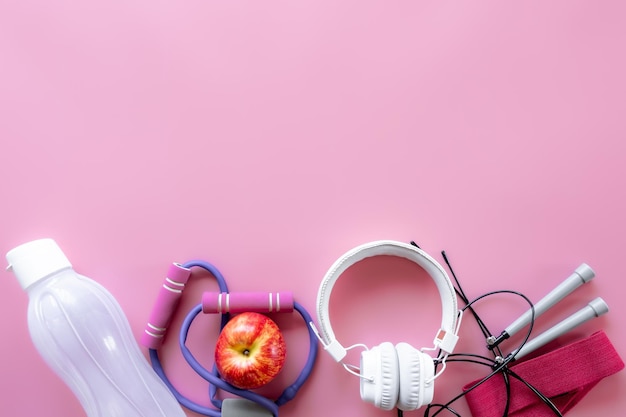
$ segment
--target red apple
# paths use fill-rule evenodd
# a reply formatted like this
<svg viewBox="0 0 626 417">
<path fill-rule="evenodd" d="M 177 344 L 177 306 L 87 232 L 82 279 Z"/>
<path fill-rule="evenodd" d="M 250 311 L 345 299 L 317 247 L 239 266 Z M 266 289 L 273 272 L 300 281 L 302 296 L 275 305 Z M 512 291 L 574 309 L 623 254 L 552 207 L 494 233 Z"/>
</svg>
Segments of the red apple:
<svg viewBox="0 0 626 417">
<path fill-rule="evenodd" d="M 284 365 L 286 353 L 286 345 L 282 334 L 276 323 L 267 316 L 259 313 L 251 312 L 246 312 L 237 315 L 230 320 L 222 330 L 218 338 L 215 351 L 215 364 L 222 378 L 234 386 L 243 389 L 253 389 L 258 388 L 268 383 L 278 375 Z"/>
</svg>

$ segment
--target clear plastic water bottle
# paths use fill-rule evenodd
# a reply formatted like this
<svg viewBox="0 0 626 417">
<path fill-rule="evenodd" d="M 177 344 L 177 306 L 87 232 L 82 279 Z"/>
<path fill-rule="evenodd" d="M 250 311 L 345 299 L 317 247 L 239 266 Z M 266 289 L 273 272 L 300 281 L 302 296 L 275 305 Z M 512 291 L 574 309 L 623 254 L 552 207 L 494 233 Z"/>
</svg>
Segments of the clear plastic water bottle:
<svg viewBox="0 0 626 417">
<path fill-rule="evenodd" d="M 186 417 L 184 412 L 172 394 L 148 364 L 132 334 L 128 321 L 117 301 L 102 285 L 75 272 L 70 262 L 55 242 L 49 238 L 26 243 L 8 252 L 6 256 L 9 266 L 29 297 L 28 318 L 29 331 L 36 348 L 52 369 L 59 375 L 75 394 L 89 417 Z"/>
</svg>

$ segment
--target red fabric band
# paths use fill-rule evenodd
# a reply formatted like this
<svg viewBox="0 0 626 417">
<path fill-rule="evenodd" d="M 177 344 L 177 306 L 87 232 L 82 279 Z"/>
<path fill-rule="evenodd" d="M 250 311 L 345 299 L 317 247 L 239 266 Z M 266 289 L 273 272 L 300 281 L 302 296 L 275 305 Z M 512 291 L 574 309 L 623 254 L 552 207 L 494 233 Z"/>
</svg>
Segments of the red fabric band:
<svg viewBox="0 0 626 417">
<path fill-rule="evenodd" d="M 586 338 L 529 360 L 514 365 L 509 368 L 533 386 L 552 401 L 563 415 L 573 407 L 602 379 L 624 369 L 624 363 L 603 331 L 599 331 Z M 496 375 L 475 389 L 467 393 L 466 398 L 473 417 L 501 417 L 506 403 L 506 389 L 502 375 Z M 554 417 L 554 412 L 535 394 L 519 380 L 510 377 L 510 396 L 509 417 Z M 462 390 L 466 391 L 480 380 L 476 380 L 466 385 Z"/>
</svg>

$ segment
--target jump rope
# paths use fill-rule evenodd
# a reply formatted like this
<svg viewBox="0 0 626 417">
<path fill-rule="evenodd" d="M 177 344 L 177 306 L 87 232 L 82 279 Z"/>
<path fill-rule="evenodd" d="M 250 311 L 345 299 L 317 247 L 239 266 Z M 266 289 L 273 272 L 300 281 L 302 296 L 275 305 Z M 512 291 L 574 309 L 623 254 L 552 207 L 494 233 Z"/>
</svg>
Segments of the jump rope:
<svg viewBox="0 0 626 417">
<path fill-rule="evenodd" d="M 527 381 L 519 376 L 508 367 L 509 362 L 515 361 L 515 357 L 526 344 L 530 338 L 535 322 L 535 307 L 529 298 L 518 292 L 510 290 L 498 290 L 484 294 L 470 301 L 466 295 L 457 277 L 445 252 L 441 251 L 442 256 L 453 278 L 456 285 L 454 289 L 457 295 L 465 304 L 461 311 L 470 311 L 483 335 L 487 340 L 492 334 L 474 308 L 474 304 L 488 297 L 507 294 L 518 296 L 528 304 L 530 309 L 530 322 L 523 340 L 513 352 L 505 356 L 498 345 L 492 349 L 495 358 L 490 358 L 482 355 L 465 353 L 453 354 L 448 355 L 447 362 L 455 362 L 475 364 L 490 368 L 491 372 L 473 385 L 445 403 L 432 403 L 426 406 L 423 417 L 434 417 L 446 411 L 458 417 L 462 416 L 450 406 L 489 380 L 501 374 L 505 385 L 506 397 L 502 417 L 508 416 L 511 397 L 510 378 L 518 379 L 552 410 L 555 416 L 563 417 L 561 413 L 551 400 L 534 387 Z M 398 408 L 398 417 L 403 417 L 403 411 Z M 411 241 L 411 245 L 419 247 L 415 242 Z"/>
<path fill-rule="evenodd" d="M 456 284 L 454 291 L 465 305 L 460 310 L 461 317 L 466 310 L 471 313 L 484 337 L 488 342 L 488 349 L 493 353 L 493 357 L 469 353 L 461 353 L 445 355 L 444 359 L 435 359 L 435 369 L 447 363 L 463 363 L 483 366 L 491 370 L 488 374 L 445 403 L 429 403 L 424 410 L 424 417 L 435 417 L 445 412 L 458 417 L 462 417 L 452 406 L 456 402 L 494 377 L 501 376 L 506 394 L 502 417 L 508 417 L 511 398 L 511 380 L 515 379 L 519 381 L 548 407 L 555 416 L 564 416 L 552 401 L 538 389 L 511 369 L 509 365 L 528 343 L 534 326 L 537 313 L 535 305 L 524 294 L 510 290 L 501 290 L 489 292 L 471 300 L 467 297 L 457 277 L 445 252 L 441 251 L 442 256 Z M 184 319 L 178 337 L 178 343 L 184 358 L 192 369 L 201 377 L 208 382 L 210 401 L 215 408 L 206 407 L 191 400 L 178 391 L 166 375 L 159 357 L 158 350 L 191 272 L 191 268 L 198 267 L 208 272 L 216 279 L 220 292 L 224 294 L 229 293 L 225 279 L 219 270 L 208 262 L 196 260 L 182 264 L 175 264 L 171 267 L 160 295 L 146 330 L 142 343 L 149 347 L 149 353 L 153 368 L 174 395 L 181 405 L 197 413 L 211 417 L 221 417 L 223 402 L 217 396 L 218 389 L 247 400 L 270 412 L 274 417 L 278 417 L 278 408 L 293 399 L 312 372 L 318 350 L 318 337 L 312 325 L 312 318 L 303 306 L 293 300 L 293 309 L 299 313 L 307 327 L 309 338 L 309 351 L 307 360 L 296 380 L 283 391 L 275 401 L 254 392 L 237 388 L 221 379 L 215 365 L 210 370 L 204 367 L 195 357 L 186 344 L 188 333 L 193 322 L 202 311 L 207 312 L 204 301 L 191 309 Z M 529 306 L 528 329 L 521 343 L 506 356 L 499 347 L 499 343 L 510 336 L 504 332 L 495 339 L 473 306 L 482 300 L 496 295 L 512 295 L 523 299 Z M 220 332 L 230 319 L 230 313 L 221 308 L 210 312 L 221 312 Z M 403 411 L 397 408 L 397 417 L 403 417 Z M 272 296 L 270 292 L 270 301 L 269 312 L 272 312 Z M 261 307 L 259 311 L 268 312 L 267 307 Z M 419 248 L 412 240 L 410 244 Z"/>
<path fill-rule="evenodd" d="M 493 353 L 493 358 L 481 355 L 467 353 L 449 354 L 446 361 L 480 365 L 490 369 L 490 373 L 483 378 L 465 387 L 463 392 L 442 404 L 432 403 L 426 406 L 423 417 L 435 417 L 445 411 L 457 417 L 462 417 L 451 405 L 497 376 L 501 376 L 505 392 L 502 416 L 508 417 L 512 401 L 511 380 L 517 380 L 546 407 L 545 411 L 556 416 L 563 416 L 563 414 L 550 398 L 509 367 L 511 363 L 587 321 L 608 312 L 608 306 L 601 298 L 597 298 L 584 308 L 530 341 L 536 318 L 581 285 L 593 279 L 595 272 L 584 263 L 569 277 L 538 302 L 534 304 L 523 294 L 516 291 L 502 290 L 486 293 L 470 301 L 463 290 L 446 254 L 443 250 L 441 254 L 456 284 L 454 291 L 465 304 L 461 310 L 461 315 L 467 310 L 472 314 L 487 343 L 487 348 Z M 529 310 L 505 329 L 499 336 L 495 337 L 475 310 L 474 304 L 488 297 L 507 294 L 522 298 L 529 306 Z M 498 345 L 527 325 L 528 329 L 521 342 L 511 353 L 505 356 Z M 623 368 L 623 364 L 613 349 L 614 357 L 606 356 L 607 363 L 613 360 L 613 364 L 608 366 L 609 371 L 606 376 Z M 435 367 L 439 366 L 442 361 L 435 359 Z M 402 417 L 403 411 L 398 409 L 398 416 Z M 609 351 L 603 349 L 603 354 L 597 353 L 601 356 Z M 415 242 L 409 242 L 414 246 L 419 248 Z"/>
</svg>

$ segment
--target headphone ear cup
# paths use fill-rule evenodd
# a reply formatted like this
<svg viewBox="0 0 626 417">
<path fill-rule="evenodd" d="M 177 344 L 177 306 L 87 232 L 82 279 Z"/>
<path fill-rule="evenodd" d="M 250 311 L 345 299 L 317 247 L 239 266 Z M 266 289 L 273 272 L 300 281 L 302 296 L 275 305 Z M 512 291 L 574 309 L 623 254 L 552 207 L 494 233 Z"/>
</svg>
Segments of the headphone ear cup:
<svg viewBox="0 0 626 417">
<path fill-rule="evenodd" d="M 367 351 L 362 352 L 360 369 L 361 375 L 360 391 L 362 400 L 372 403 L 376 406 L 384 410 L 391 410 L 396 406 L 399 394 L 398 359 L 395 348 L 391 342 L 385 342 Z"/>
<path fill-rule="evenodd" d="M 433 359 L 428 355 L 406 343 L 399 343 L 396 347 L 399 365 L 399 391 L 398 408 L 404 411 L 412 411 L 432 402 L 434 394 L 434 382 L 432 379 L 434 375 L 434 366 Z"/>
</svg>

